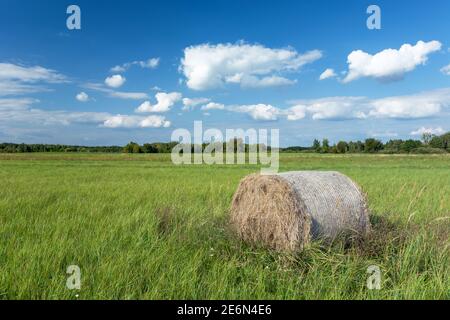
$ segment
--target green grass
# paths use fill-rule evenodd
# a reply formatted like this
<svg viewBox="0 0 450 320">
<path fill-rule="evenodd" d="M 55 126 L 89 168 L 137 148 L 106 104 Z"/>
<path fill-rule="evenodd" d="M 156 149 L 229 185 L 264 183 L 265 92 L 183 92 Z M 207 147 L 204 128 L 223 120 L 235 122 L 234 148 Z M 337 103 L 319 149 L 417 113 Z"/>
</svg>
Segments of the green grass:
<svg viewBox="0 0 450 320">
<path fill-rule="evenodd" d="M 259 248 L 252 248 L 235 239 L 227 226 L 227 213 L 233 193 L 242 177 L 259 169 L 255 166 L 173 166 L 168 155 L 57 154 L 0 154 L 0 299 L 77 299 L 117 299 L 445 299 L 450 299 L 449 235 L 450 223 L 450 156 L 381 156 L 359 155 L 345 156 L 290 154 L 282 154 L 280 170 L 338 170 L 356 180 L 368 195 L 374 229 L 374 233 L 365 243 L 348 247 L 338 244 L 331 247 L 321 247 L 317 242 L 303 252 L 293 255 L 280 254 Z M 66 289 L 66 267 L 75 264 L 82 269 L 82 286 L 80 292 Z M 382 274 L 382 290 L 366 289 L 366 268 L 371 265 L 380 266 Z"/>
</svg>

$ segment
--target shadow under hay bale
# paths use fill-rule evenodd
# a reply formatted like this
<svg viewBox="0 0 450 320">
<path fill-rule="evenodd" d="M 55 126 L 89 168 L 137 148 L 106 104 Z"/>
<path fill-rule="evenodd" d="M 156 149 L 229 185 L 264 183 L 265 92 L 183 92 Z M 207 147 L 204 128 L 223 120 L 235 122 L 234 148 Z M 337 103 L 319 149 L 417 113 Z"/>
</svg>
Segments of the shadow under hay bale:
<svg viewBox="0 0 450 320">
<path fill-rule="evenodd" d="M 352 180 L 338 172 L 304 171 L 282 173 L 275 175 L 251 175 L 246 177 L 241 181 L 232 201 L 231 210 L 231 226 L 244 241 L 282 251 L 292 251 L 301 249 L 312 240 L 321 240 L 329 243 L 339 238 L 347 239 L 363 237 L 370 231 L 370 223 L 366 200 L 360 189 Z"/>
</svg>

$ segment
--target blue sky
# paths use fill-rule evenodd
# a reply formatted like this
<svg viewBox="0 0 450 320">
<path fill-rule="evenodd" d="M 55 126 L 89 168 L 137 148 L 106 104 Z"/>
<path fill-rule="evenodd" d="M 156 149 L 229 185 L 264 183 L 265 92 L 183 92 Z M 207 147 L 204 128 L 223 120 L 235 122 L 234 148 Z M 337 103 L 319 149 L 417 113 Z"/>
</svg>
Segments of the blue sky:
<svg viewBox="0 0 450 320">
<path fill-rule="evenodd" d="M 140 143 L 170 140 L 171 134 L 177 128 L 192 129 L 194 120 L 203 120 L 204 127 L 225 128 L 279 128 L 281 145 L 310 145 L 314 138 L 328 138 L 333 141 L 375 137 L 382 139 L 419 137 L 424 130 L 437 134 L 450 130 L 450 66 L 450 18 L 450 1 L 381 1 L 148 1 L 33 1 L 1 0 L 0 8 L 0 142 L 57 143 L 91 145 L 122 145 L 132 140 Z M 366 7 L 376 3 L 381 9 L 381 30 L 368 30 Z M 66 9 L 73 3 L 81 8 L 81 30 L 68 30 Z"/>
</svg>

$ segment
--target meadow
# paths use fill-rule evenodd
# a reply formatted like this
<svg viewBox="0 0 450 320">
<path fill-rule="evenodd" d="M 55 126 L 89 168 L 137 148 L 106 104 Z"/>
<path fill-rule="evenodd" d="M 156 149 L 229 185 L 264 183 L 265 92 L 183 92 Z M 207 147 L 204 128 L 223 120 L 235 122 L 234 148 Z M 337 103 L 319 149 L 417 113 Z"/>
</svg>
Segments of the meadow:
<svg viewBox="0 0 450 320">
<path fill-rule="evenodd" d="M 450 219 L 450 155 L 349 155 L 281 154 L 280 171 L 303 170 L 337 170 L 349 176 L 359 184 L 367 195 L 372 216 L 373 232 L 364 242 L 347 245 L 338 242 L 329 247 L 314 243 L 304 251 L 293 254 L 285 254 L 249 246 L 236 239 L 228 227 L 228 211 L 232 196 L 241 178 L 259 169 L 254 165 L 174 166 L 170 160 L 170 155 L 37 153 L 23 154 L 0 154 L 0 299 L 450 299 L 450 256 L 449 243 Z M 369 290 L 366 285 L 367 269 L 371 264 L 380 267 L 382 280 L 380 290 Z M 66 286 L 68 265 L 78 265 L 81 270 L 81 290 L 69 290 Z"/>
</svg>

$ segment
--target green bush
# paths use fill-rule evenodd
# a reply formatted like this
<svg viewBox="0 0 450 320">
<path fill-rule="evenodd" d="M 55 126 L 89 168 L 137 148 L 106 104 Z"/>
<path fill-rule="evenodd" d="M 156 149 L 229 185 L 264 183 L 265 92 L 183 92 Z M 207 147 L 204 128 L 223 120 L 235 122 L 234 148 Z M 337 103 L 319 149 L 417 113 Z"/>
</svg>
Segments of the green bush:
<svg viewBox="0 0 450 320">
<path fill-rule="evenodd" d="M 430 147 L 421 147 L 411 150 L 411 153 L 416 154 L 445 154 L 448 152 L 444 150 L 446 149 L 442 149 Z"/>
</svg>

